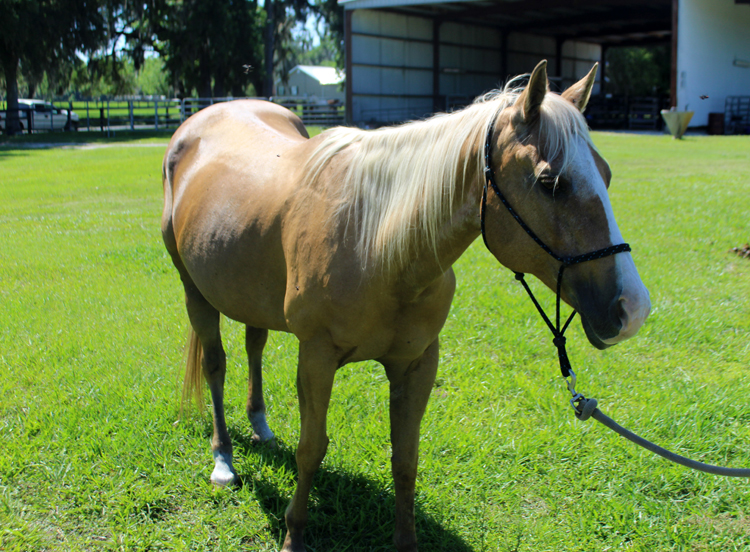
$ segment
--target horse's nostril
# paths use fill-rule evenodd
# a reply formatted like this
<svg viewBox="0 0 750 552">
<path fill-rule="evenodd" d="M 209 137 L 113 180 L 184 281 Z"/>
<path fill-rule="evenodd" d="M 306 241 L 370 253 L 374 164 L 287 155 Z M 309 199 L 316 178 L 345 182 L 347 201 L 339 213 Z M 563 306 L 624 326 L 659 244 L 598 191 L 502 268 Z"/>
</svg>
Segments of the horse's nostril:
<svg viewBox="0 0 750 552">
<path fill-rule="evenodd" d="M 620 330 L 621 332 L 627 329 L 629 322 L 629 314 L 626 305 L 627 299 L 623 297 L 617 300 L 615 307 L 615 314 L 617 321 L 621 323 Z"/>
</svg>

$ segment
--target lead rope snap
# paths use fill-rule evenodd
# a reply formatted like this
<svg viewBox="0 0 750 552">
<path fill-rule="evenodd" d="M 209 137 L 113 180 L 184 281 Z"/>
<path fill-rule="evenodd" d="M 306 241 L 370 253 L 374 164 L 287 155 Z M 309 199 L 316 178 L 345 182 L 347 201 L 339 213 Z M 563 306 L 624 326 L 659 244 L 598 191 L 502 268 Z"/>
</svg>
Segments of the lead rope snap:
<svg viewBox="0 0 750 552">
<path fill-rule="evenodd" d="M 574 411 L 577 418 L 582 421 L 589 419 L 597 407 L 597 400 L 592 398 L 590 399 L 585 398 L 583 395 L 575 390 L 576 379 L 576 375 L 572 368 L 568 369 L 570 375 L 569 377 L 565 377 L 567 388 L 571 394 L 570 404 Z"/>
</svg>

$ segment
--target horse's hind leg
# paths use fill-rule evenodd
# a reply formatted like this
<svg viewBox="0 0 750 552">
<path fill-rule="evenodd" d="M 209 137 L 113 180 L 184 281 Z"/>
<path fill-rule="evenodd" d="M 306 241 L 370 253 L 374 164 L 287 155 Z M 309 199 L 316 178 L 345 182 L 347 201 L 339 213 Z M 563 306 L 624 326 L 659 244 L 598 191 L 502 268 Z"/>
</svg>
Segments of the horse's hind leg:
<svg viewBox="0 0 750 552">
<path fill-rule="evenodd" d="M 212 400 L 213 427 L 212 448 L 215 466 L 210 479 L 215 484 L 223 486 L 236 482 L 236 475 L 232 463 L 232 445 L 225 422 L 223 397 L 226 368 L 226 356 L 222 345 L 220 331 L 220 314 L 203 296 L 193 284 L 183 279 L 186 295 L 186 305 L 191 324 L 200 341 L 203 351 L 201 365 L 203 374 L 209 388 Z"/>
<path fill-rule="evenodd" d="M 262 353 L 267 340 L 268 330 L 247 326 L 245 341 L 249 367 L 248 382 L 248 398 L 246 410 L 248 418 L 253 428 L 253 440 L 260 443 L 270 441 L 275 438 L 266 421 L 266 409 L 263 395 L 262 376 Z"/>
</svg>

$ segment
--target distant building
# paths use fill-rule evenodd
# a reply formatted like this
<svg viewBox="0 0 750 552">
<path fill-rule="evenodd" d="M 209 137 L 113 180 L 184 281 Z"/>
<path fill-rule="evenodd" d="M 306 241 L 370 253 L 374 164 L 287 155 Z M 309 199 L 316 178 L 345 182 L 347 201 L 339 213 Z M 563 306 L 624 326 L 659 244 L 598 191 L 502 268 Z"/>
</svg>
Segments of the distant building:
<svg viewBox="0 0 750 552">
<path fill-rule="evenodd" d="M 345 74 L 333 67 L 321 66 L 298 65 L 289 72 L 288 84 L 284 85 L 278 82 L 276 86 L 276 92 L 278 96 L 291 96 L 324 99 L 338 99 L 343 102 L 346 96 L 342 86 L 345 79 Z"/>
</svg>

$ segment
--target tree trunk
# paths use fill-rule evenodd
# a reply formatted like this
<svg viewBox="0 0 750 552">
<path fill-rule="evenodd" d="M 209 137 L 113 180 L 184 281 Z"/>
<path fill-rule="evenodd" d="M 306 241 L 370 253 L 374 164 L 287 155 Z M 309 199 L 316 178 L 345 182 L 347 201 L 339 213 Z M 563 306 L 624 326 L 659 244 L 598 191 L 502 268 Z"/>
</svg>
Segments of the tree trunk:
<svg viewBox="0 0 750 552">
<path fill-rule="evenodd" d="M 213 98 L 212 89 L 212 80 L 211 75 L 210 60 L 208 55 L 201 55 L 199 59 L 199 73 L 198 96 L 202 98 Z"/>
<path fill-rule="evenodd" d="M 269 99 L 273 94 L 273 71 L 274 65 L 275 35 L 275 6 L 273 0 L 265 0 L 265 5 L 267 17 L 265 43 L 265 78 L 263 90 L 263 95 Z"/>
<path fill-rule="evenodd" d="M 21 129 L 19 117 L 17 75 L 19 62 L 19 58 L 11 53 L 5 53 L 2 57 L 2 66 L 5 79 L 7 99 L 6 103 L 7 107 L 5 125 L 5 135 L 12 135 L 20 133 Z"/>
<path fill-rule="evenodd" d="M 212 97 L 219 98 L 226 97 L 226 91 L 224 83 L 225 80 L 224 67 L 216 67 L 214 72 L 213 95 Z"/>
</svg>

